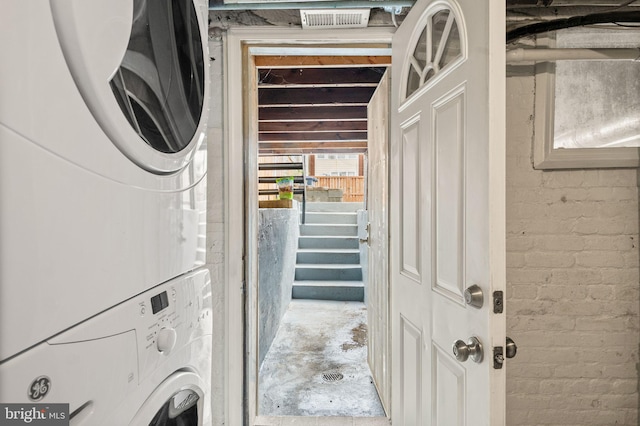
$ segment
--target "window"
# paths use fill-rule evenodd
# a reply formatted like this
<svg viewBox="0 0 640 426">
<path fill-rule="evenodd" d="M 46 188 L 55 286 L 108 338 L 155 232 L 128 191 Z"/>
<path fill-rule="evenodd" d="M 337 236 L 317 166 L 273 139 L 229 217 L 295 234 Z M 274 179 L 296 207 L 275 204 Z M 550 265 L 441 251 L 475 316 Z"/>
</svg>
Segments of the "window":
<svg viewBox="0 0 640 426">
<path fill-rule="evenodd" d="M 538 63 L 536 67 L 534 166 L 538 169 L 616 167 L 636 167 L 640 165 L 640 66 L 638 61 L 608 61 L 558 61 L 554 63 Z M 539 45 L 563 48 L 590 48 L 637 47 L 640 31 L 581 28 L 559 31 L 556 35 L 539 40 Z"/>
</svg>

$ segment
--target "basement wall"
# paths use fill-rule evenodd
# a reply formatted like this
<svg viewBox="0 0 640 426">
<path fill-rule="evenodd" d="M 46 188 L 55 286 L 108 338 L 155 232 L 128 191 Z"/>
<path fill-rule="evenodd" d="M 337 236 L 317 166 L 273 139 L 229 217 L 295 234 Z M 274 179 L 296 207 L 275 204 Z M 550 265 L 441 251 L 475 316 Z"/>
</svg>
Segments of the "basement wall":
<svg viewBox="0 0 640 426">
<path fill-rule="evenodd" d="M 507 425 L 638 425 L 638 369 L 639 325 L 638 170 L 615 170 L 535 171 L 531 165 L 535 84 L 532 71 L 517 74 L 512 73 L 507 80 L 507 334 L 515 340 L 519 349 L 517 357 L 507 360 Z M 223 190 L 224 186 L 223 151 L 222 73 L 223 59 L 221 41 L 211 40 L 210 44 L 212 94 L 208 139 L 208 172 L 207 265 L 211 272 L 213 289 L 213 318 L 212 425 L 224 425 L 225 336 L 224 237 Z"/>
<path fill-rule="evenodd" d="M 638 173 L 636 169 L 605 169 L 538 172 L 532 168 L 531 158 L 533 134 L 535 86 L 532 69 L 511 73 L 507 80 L 507 335 L 514 339 L 518 347 L 517 357 L 507 360 L 507 425 L 638 425 L 639 272 L 638 227 Z"/>
<path fill-rule="evenodd" d="M 258 303 L 259 338 L 258 345 L 258 365 L 261 367 L 265 357 L 269 350 L 280 326 L 282 318 L 286 312 L 292 299 L 292 289 L 295 276 L 296 256 L 298 244 L 300 211 L 296 201 L 294 208 L 259 208 L 258 213 L 258 286 L 259 290 Z"/>
</svg>

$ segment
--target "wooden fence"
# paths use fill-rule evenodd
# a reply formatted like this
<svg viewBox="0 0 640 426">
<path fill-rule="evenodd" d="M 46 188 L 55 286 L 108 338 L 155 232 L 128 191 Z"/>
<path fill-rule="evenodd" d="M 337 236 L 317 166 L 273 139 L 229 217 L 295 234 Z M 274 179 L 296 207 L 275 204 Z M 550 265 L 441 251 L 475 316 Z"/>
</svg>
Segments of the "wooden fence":
<svg viewBox="0 0 640 426">
<path fill-rule="evenodd" d="M 315 176 L 319 180 L 314 186 L 324 187 L 343 190 L 343 202 L 364 202 L 364 176 Z"/>
</svg>

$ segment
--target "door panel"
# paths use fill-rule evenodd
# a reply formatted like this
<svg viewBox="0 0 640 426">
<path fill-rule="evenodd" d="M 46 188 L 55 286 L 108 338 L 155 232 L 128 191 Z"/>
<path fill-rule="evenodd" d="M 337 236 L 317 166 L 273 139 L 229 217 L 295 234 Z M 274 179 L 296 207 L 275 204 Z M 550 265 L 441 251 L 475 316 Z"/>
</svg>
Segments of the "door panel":
<svg viewBox="0 0 640 426">
<path fill-rule="evenodd" d="M 391 390 L 390 376 L 389 317 L 388 252 L 389 247 L 388 192 L 388 156 L 389 78 L 388 71 L 383 76 L 368 106 L 368 142 L 367 181 L 368 191 L 367 204 L 369 227 L 368 242 L 369 246 L 368 253 L 367 307 L 369 336 L 368 343 L 368 361 L 382 403 L 388 415 L 390 406 Z"/>
<path fill-rule="evenodd" d="M 422 357 L 423 338 L 420 328 L 414 325 L 405 318 L 401 318 L 402 333 L 401 340 L 401 351 L 400 356 L 402 360 L 401 381 L 401 386 L 402 416 L 403 424 L 420 424 L 422 417 L 422 406 L 427 401 L 422 392 L 422 370 L 424 365 Z"/>
<path fill-rule="evenodd" d="M 403 125 L 401 138 L 402 144 L 402 162 L 401 166 L 402 178 L 400 189 L 402 219 L 401 224 L 402 229 L 401 238 L 401 257 L 402 273 L 419 284 L 421 283 L 420 270 L 420 255 L 421 251 L 419 234 L 420 224 L 420 206 L 419 199 L 421 178 L 420 173 L 419 143 L 420 139 L 419 125 L 420 125 L 419 117 L 415 117 Z"/>
<path fill-rule="evenodd" d="M 434 345 L 433 350 L 434 367 L 433 369 L 435 396 L 434 411 L 432 424 L 442 426 L 463 426 L 466 415 L 465 392 L 464 393 L 466 377 L 465 369 L 458 363 L 451 359 L 447 351 Z"/>
<path fill-rule="evenodd" d="M 464 204 L 463 200 L 464 180 L 464 92 L 460 91 L 435 102 L 432 108 L 432 128 L 433 142 L 435 149 L 435 166 L 436 170 L 435 181 L 435 221 L 436 225 L 435 236 L 436 278 L 434 282 L 434 289 L 455 301 L 463 303 L 463 254 L 464 235 L 463 222 Z"/>
<path fill-rule="evenodd" d="M 505 314 L 494 314 L 489 300 L 492 293 L 505 288 L 504 173 L 504 49 L 504 3 L 496 0 L 419 0 L 394 36 L 391 111 L 391 163 L 390 184 L 391 262 L 390 266 L 392 341 L 392 420 L 395 425 L 422 425 L 491 426 L 504 424 L 504 369 L 493 368 L 492 348 L 505 345 Z M 480 340 L 485 357 L 457 359 L 453 350 L 454 341 L 463 347 L 473 337 Z M 475 284 L 481 287 L 485 300 L 479 309 L 465 303 L 464 290 Z"/>
</svg>

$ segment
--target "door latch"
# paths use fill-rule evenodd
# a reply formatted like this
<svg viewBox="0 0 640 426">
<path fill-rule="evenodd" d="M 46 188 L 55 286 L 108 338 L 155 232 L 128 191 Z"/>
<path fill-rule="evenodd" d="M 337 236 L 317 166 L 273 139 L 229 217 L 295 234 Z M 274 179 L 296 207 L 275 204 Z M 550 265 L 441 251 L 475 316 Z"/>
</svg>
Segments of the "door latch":
<svg viewBox="0 0 640 426">
<path fill-rule="evenodd" d="M 495 314 L 499 314 L 503 313 L 504 306 L 503 295 L 503 291 L 494 291 L 493 294 L 493 311 Z"/>
<path fill-rule="evenodd" d="M 506 339 L 506 343 L 505 347 L 499 346 L 493 348 L 493 357 L 494 369 L 501 369 L 504 363 L 504 358 L 512 358 L 516 356 L 517 352 L 517 347 L 515 343 L 511 338 L 507 336 Z"/>
<path fill-rule="evenodd" d="M 370 245 L 370 222 L 368 222 L 365 229 L 366 234 L 366 238 L 359 238 L 359 243 L 361 244 L 365 244 Z"/>
</svg>

